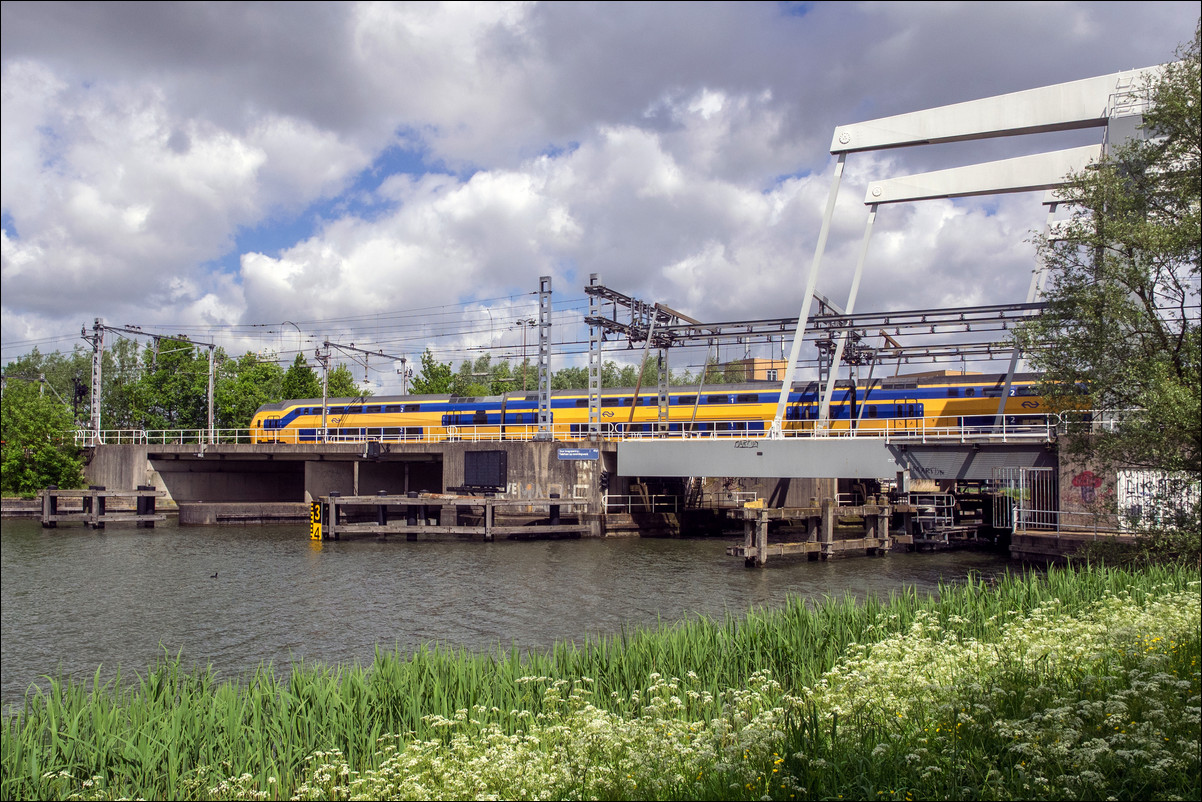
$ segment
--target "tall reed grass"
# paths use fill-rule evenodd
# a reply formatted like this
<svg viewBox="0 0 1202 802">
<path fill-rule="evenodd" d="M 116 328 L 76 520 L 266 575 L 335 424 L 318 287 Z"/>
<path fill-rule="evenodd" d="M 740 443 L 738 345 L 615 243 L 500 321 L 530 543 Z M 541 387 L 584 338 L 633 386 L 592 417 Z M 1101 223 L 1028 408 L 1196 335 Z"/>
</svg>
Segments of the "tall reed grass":
<svg viewBox="0 0 1202 802">
<path fill-rule="evenodd" d="M 1157 715 L 1193 723 L 1194 755 L 1198 738 L 1198 570 L 1154 567 L 1138 571 L 1091 568 L 944 586 L 931 597 L 908 589 L 886 600 L 789 600 L 782 608 L 562 644 L 546 652 L 523 654 L 514 648 L 481 656 L 434 646 L 407 655 L 380 649 L 368 667 L 293 666 L 280 672 L 267 665 L 237 684 L 207 671 L 186 671 L 169 655 L 135 680 L 77 682 L 51 678 L 4 721 L 0 757 L 2 798 L 190 798 L 567 797 L 642 798 L 838 796 L 905 797 L 916 792 L 948 798 L 1083 794 L 1107 786 L 1106 771 L 1074 785 L 1067 770 L 1038 770 L 1056 792 L 1032 783 L 1015 744 L 1052 736 L 1027 720 L 1110 695 L 1163 699 Z M 1154 614 L 1165 598 L 1193 604 L 1193 640 L 1156 629 L 1182 615 Z M 1073 652 L 1078 627 L 1087 627 L 1089 658 L 1075 664 L 1047 656 Z M 1046 630 L 1043 657 L 1001 662 L 985 659 L 1022 648 L 1026 657 Z M 991 765 L 977 776 L 955 769 L 966 759 Z M 1164 726 L 1156 732 L 1176 750 L 1183 735 Z M 1123 630 L 1120 622 L 1137 619 L 1146 631 Z M 957 735 L 967 727 L 976 734 L 970 747 Z M 993 756 L 1011 754 L 1002 771 Z M 1174 780 L 1160 790 L 1169 793 L 1185 781 Z M 1173 700 L 1186 711 L 1163 712 Z M 1121 600 L 1110 620 L 1101 613 Z"/>
</svg>

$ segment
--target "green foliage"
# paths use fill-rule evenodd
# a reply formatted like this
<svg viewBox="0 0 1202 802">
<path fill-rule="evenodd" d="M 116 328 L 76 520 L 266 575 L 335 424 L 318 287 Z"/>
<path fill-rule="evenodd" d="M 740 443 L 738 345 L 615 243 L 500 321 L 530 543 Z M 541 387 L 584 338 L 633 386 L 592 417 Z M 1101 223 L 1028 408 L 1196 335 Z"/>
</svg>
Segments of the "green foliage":
<svg viewBox="0 0 1202 802">
<path fill-rule="evenodd" d="M 1100 412 L 1113 426 L 1070 441 L 1069 450 L 1102 464 L 1188 471 L 1195 476 L 1202 474 L 1202 406 L 1200 392 L 1202 345 L 1199 323 L 1200 202 L 1200 143 L 1202 136 L 1198 35 L 1148 88 L 1151 106 L 1143 121 L 1146 137 L 1113 147 L 1102 162 L 1072 177 L 1062 194 L 1076 211 L 1057 239 L 1040 238 L 1039 249 L 1050 275 L 1047 312 L 1020 332 L 1018 341 L 1030 352 L 1033 366 L 1045 373 L 1044 393 L 1061 411 L 1086 407 Z"/>
<path fill-rule="evenodd" d="M 431 351 L 427 349 L 421 356 L 421 367 L 419 372 L 410 383 L 410 389 L 413 394 L 451 394 L 454 375 L 450 363 L 441 363 L 436 361 Z"/>
<path fill-rule="evenodd" d="M 327 393 L 329 398 L 355 398 L 363 396 L 370 396 L 372 392 L 362 390 L 357 384 L 350 369 L 344 365 L 339 365 L 329 371 L 327 382 Z M 320 397 L 320 388 L 317 396 Z"/>
<path fill-rule="evenodd" d="M 48 394 L 53 394 L 71 407 L 73 420 L 81 423 L 87 421 L 90 415 L 89 391 L 91 378 L 91 355 L 77 346 L 68 356 L 60 353 L 43 354 L 36 348 L 29 354 L 14 360 L 5 367 L 4 373 L 7 378 L 28 381 L 44 381 Z M 113 369 L 112 355 L 107 354 L 103 367 L 106 373 Z M 106 376 L 106 387 L 112 384 L 112 379 Z"/>
<path fill-rule="evenodd" d="M 1093 567 L 941 586 L 937 594 L 902 593 L 889 600 L 789 600 L 784 609 L 713 621 L 705 619 L 536 652 L 472 655 L 434 647 L 406 655 L 379 650 L 371 666 L 347 668 L 297 665 L 281 672 L 265 667 L 239 685 L 218 680 L 209 669 L 188 673 L 169 657 L 134 682 L 90 683 L 52 680 L 4 720 L 0 750 L 0 791 L 5 799 L 64 798 L 283 799 L 408 798 L 818 799 L 829 798 L 1198 798 L 1199 580 L 1197 569 L 1166 568 L 1126 571 Z"/>
<path fill-rule="evenodd" d="M 284 393 L 286 375 L 280 366 L 273 361 L 264 361 L 256 354 L 248 352 L 236 360 L 227 360 L 221 364 L 215 389 L 215 418 L 217 428 L 243 428 L 247 427 L 256 410 L 264 404 L 287 398 L 312 396 L 289 396 Z"/>
<path fill-rule="evenodd" d="M 588 369 L 583 367 L 568 367 L 552 373 L 552 390 L 579 389 L 588 389 Z"/>
<path fill-rule="evenodd" d="M 312 399 L 321 397 L 321 383 L 313 368 L 309 366 L 303 354 L 298 353 L 284 376 L 281 394 L 283 399 Z"/>
<path fill-rule="evenodd" d="M 71 409 L 51 392 L 42 393 L 40 383 L 7 378 L 0 416 L 0 482 L 4 491 L 27 495 L 53 484 L 61 488 L 74 488 L 83 486 L 82 463 L 79 450 L 73 445 Z"/>
<path fill-rule="evenodd" d="M 207 349 L 181 340 L 164 339 L 157 342 L 157 348 L 147 348 L 142 351 L 143 374 L 138 383 L 137 392 L 141 406 L 142 429 L 202 429 L 207 427 L 208 412 L 209 356 Z M 224 357 L 224 353 L 214 354 L 214 358 Z"/>
</svg>

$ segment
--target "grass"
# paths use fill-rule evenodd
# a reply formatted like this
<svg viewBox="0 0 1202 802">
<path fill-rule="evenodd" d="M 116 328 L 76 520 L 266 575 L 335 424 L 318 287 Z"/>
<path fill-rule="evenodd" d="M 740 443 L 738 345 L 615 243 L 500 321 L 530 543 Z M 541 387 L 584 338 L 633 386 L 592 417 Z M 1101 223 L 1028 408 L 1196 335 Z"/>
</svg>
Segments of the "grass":
<svg viewBox="0 0 1202 802">
<path fill-rule="evenodd" d="M 1192 568 L 1105 569 L 1097 567 L 942 587 L 936 597 L 906 591 L 886 600 L 790 601 L 779 610 L 643 630 L 524 656 L 513 650 L 483 656 L 430 647 L 408 655 L 379 650 L 368 667 L 294 666 L 278 673 L 269 665 L 241 684 L 222 681 L 208 671 L 186 672 L 168 655 L 136 682 L 82 683 L 52 680 L 4 724 L 0 757 L 2 798 L 659 798 L 1083 798 L 1196 797 L 1199 789 L 1199 578 Z"/>
</svg>

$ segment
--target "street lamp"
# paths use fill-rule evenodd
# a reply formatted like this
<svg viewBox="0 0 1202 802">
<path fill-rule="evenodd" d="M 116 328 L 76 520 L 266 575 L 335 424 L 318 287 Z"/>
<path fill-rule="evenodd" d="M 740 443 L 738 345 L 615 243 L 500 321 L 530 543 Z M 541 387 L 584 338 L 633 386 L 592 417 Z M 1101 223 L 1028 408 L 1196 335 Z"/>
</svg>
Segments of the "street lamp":
<svg viewBox="0 0 1202 802">
<path fill-rule="evenodd" d="M 522 367 L 523 385 L 523 391 L 527 390 L 526 373 L 527 358 L 526 345 L 526 335 L 527 329 L 537 325 L 537 321 L 532 318 L 524 318 L 516 321 L 515 325 L 521 328 L 522 332 L 522 349 L 523 363 Z"/>
</svg>

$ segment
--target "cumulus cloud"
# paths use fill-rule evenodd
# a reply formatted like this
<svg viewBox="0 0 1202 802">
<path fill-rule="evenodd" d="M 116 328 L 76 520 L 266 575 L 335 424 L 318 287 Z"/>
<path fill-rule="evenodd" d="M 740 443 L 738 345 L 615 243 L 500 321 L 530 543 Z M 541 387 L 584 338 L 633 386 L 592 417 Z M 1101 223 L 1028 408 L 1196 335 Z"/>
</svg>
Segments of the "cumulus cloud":
<svg viewBox="0 0 1202 802">
<path fill-rule="evenodd" d="M 178 4 L 4 4 L 2 166 L 4 343 L 69 331 L 94 316 L 144 323 L 234 324 L 287 320 L 323 321 L 475 301 L 464 318 L 512 317 L 535 286 L 539 275 L 553 275 L 558 296 L 579 293 L 591 272 L 616 289 L 711 320 L 789 316 L 797 313 L 831 179 L 830 138 L 834 125 L 1161 62 L 1192 33 L 1197 7 L 1190 3 L 986 5 L 910 4 L 625 4 Z M 1026 238 L 1044 219 L 1038 197 L 1030 194 L 986 201 L 934 201 L 880 210 L 857 308 L 898 308 L 1023 300 L 1035 254 Z M 862 201 L 869 180 L 1096 140 L 1092 131 L 1067 135 L 850 157 L 818 290 L 845 300 L 867 213 Z M 495 321 L 486 344 L 511 345 L 516 333 Z M 465 323 L 463 342 L 482 345 L 478 325 Z"/>
</svg>

